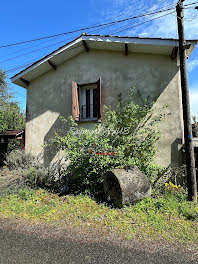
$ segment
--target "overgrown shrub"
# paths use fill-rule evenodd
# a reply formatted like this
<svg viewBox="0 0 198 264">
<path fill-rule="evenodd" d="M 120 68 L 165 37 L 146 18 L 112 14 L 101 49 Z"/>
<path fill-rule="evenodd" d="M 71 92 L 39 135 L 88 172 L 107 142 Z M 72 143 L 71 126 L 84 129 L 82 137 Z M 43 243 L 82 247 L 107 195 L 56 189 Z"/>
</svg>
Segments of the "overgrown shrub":
<svg viewBox="0 0 198 264">
<path fill-rule="evenodd" d="M 164 184 L 168 182 L 171 182 L 175 184 L 175 185 L 179 185 L 186 186 L 186 165 L 182 165 L 180 166 L 174 167 L 160 168 L 162 169 L 157 168 L 157 176 L 152 183 L 153 187 L 155 187 L 159 189 L 163 189 Z"/>
<path fill-rule="evenodd" d="M 157 175 L 159 167 L 153 163 L 156 151 L 155 145 L 159 138 L 159 133 L 157 130 L 157 125 L 165 115 L 160 113 L 157 117 L 153 115 L 152 104 L 145 101 L 143 105 L 138 105 L 134 103 L 132 94 L 130 94 L 124 103 L 120 95 L 117 105 L 114 110 L 109 107 L 104 106 L 104 113 L 102 123 L 97 123 L 92 130 L 88 130 L 79 126 L 71 117 L 64 121 L 70 129 L 66 132 L 56 133 L 55 142 L 58 147 L 65 150 L 66 158 L 70 160 L 70 164 L 65 173 L 66 176 L 71 176 L 76 179 L 72 187 L 80 189 L 78 191 L 98 194 L 102 190 L 103 174 L 108 170 L 112 168 L 121 168 L 128 166 L 135 165 L 151 179 Z"/>
<path fill-rule="evenodd" d="M 42 188 L 47 189 L 53 191 L 57 191 L 59 188 L 59 182 L 57 177 L 57 173 L 56 169 L 51 166 L 47 168 L 40 164 L 40 165 L 36 167 L 38 168 L 32 167 L 27 171 L 24 174 L 25 180 L 27 185 L 32 188 Z"/>
<path fill-rule="evenodd" d="M 22 145 L 21 145 L 20 141 L 14 138 L 15 139 L 10 139 L 8 140 L 8 144 L 7 153 L 9 153 L 13 151 L 14 150 L 21 150 L 22 149 Z"/>
<path fill-rule="evenodd" d="M 28 169 L 36 164 L 36 160 L 34 156 L 29 153 L 24 152 L 26 151 L 20 150 L 13 150 L 13 151 L 9 153 L 6 157 L 5 164 L 10 170 L 23 169 Z"/>
<path fill-rule="evenodd" d="M 14 151 L 7 155 L 5 163 L 9 170 L 14 171 L 15 171 L 15 174 L 21 175 L 23 179 L 24 184 L 32 188 L 43 188 L 52 190 L 56 190 L 58 188 L 59 178 L 59 165 L 58 161 L 52 164 L 47 168 L 43 165 L 41 161 L 41 157 L 34 157 L 32 154 L 24 152 L 23 150 L 14 150 Z"/>
</svg>

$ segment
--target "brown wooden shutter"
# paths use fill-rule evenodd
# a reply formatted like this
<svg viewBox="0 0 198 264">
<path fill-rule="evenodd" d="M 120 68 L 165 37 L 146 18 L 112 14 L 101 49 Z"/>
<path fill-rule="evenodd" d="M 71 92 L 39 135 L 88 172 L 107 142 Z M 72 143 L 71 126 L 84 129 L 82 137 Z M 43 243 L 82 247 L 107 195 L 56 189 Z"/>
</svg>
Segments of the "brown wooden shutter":
<svg viewBox="0 0 198 264">
<path fill-rule="evenodd" d="M 79 105 L 78 90 L 78 86 L 76 82 L 72 81 L 72 115 L 75 121 L 79 121 L 79 114 L 80 116 L 79 109 Z"/>
<path fill-rule="evenodd" d="M 100 77 L 97 83 L 97 106 L 98 118 L 101 118 L 102 107 L 101 106 L 101 77 Z"/>
</svg>

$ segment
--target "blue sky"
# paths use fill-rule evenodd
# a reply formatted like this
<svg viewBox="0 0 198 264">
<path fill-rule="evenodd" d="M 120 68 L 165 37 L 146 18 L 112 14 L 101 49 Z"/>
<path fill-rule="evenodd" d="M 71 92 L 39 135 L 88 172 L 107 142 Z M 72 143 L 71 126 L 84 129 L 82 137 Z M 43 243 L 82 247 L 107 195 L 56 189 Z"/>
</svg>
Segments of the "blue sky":
<svg viewBox="0 0 198 264">
<path fill-rule="evenodd" d="M 108 22 L 157 10 L 167 7 L 177 2 L 172 0 L 163 1 L 153 0 L 148 1 L 144 0 L 83 0 L 84 1 L 76 0 L 70 1 L 58 0 L 54 1 L 50 0 L 36 0 L 32 1 L 18 0 L 12 0 L 8 1 L 2 1 L 1 6 L 0 26 L 1 24 L 0 45 L 3 45 L 65 32 L 95 24 Z M 129 21 L 122 24 L 111 27 L 94 30 L 86 30 L 85 33 L 102 34 L 106 34 L 126 36 L 161 37 L 173 38 L 177 38 L 177 31 L 176 16 L 175 13 L 154 20 L 148 23 L 143 22 L 164 15 L 159 14 Z M 19 66 L 30 63 L 38 59 L 81 34 L 82 32 L 77 33 L 37 42 L 0 49 L 0 68 L 8 71 Z M 188 62 L 189 81 L 191 101 L 191 114 L 198 116 L 198 46 L 193 52 Z M 186 38 L 193 39 L 198 39 L 198 11 L 188 8 L 185 12 L 185 28 Z M 26 90 L 11 83 L 9 78 L 24 68 L 20 68 L 17 70 L 13 70 L 8 72 L 8 82 L 16 94 L 16 98 L 25 110 Z M 186 0 L 185 4 L 196 2 L 192 0 Z M 145 23 L 140 26 L 135 26 L 141 23 Z"/>
</svg>

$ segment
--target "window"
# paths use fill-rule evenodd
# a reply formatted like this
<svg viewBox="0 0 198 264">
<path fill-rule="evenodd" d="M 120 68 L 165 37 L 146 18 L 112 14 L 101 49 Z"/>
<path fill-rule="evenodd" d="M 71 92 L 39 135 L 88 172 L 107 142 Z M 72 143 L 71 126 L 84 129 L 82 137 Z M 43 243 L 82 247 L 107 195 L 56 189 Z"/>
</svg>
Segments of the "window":
<svg viewBox="0 0 198 264">
<path fill-rule="evenodd" d="M 84 84 L 80 85 L 75 82 L 72 82 L 72 113 L 74 120 L 79 121 L 89 121 L 96 120 L 100 118 L 101 118 L 101 77 L 97 82 L 93 83 Z"/>
<path fill-rule="evenodd" d="M 98 117 L 97 110 L 97 87 L 83 87 L 85 88 L 81 88 L 81 95 L 80 110 L 81 118 L 84 119 L 90 119 L 96 118 Z"/>
</svg>

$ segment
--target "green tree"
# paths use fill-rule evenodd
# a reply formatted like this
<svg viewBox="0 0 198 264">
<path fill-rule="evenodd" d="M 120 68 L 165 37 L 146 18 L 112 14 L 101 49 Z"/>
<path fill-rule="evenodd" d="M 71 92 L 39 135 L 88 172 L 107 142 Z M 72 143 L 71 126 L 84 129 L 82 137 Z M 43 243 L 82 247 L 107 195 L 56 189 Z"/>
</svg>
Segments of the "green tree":
<svg viewBox="0 0 198 264">
<path fill-rule="evenodd" d="M 0 106 L 1 108 L 5 106 L 5 104 L 7 104 L 12 96 L 12 95 L 9 91 L 8 85 L 7 84 L 5 80 L 6 79 L 6 75 L 5 72 L 0 69 Z"/>
<path fill-rule="evenodd" d="M 23 129 L 25 126 L 25 116 L 23 112 L 21 110 L 17 102 L 13 101 L 15 99 L 13 94 L 10 90 L 6 82 L 6 74 L 1 69 L 0 71 L 0 130 L 1 132 L 8 129 Z"/>
</svg>

